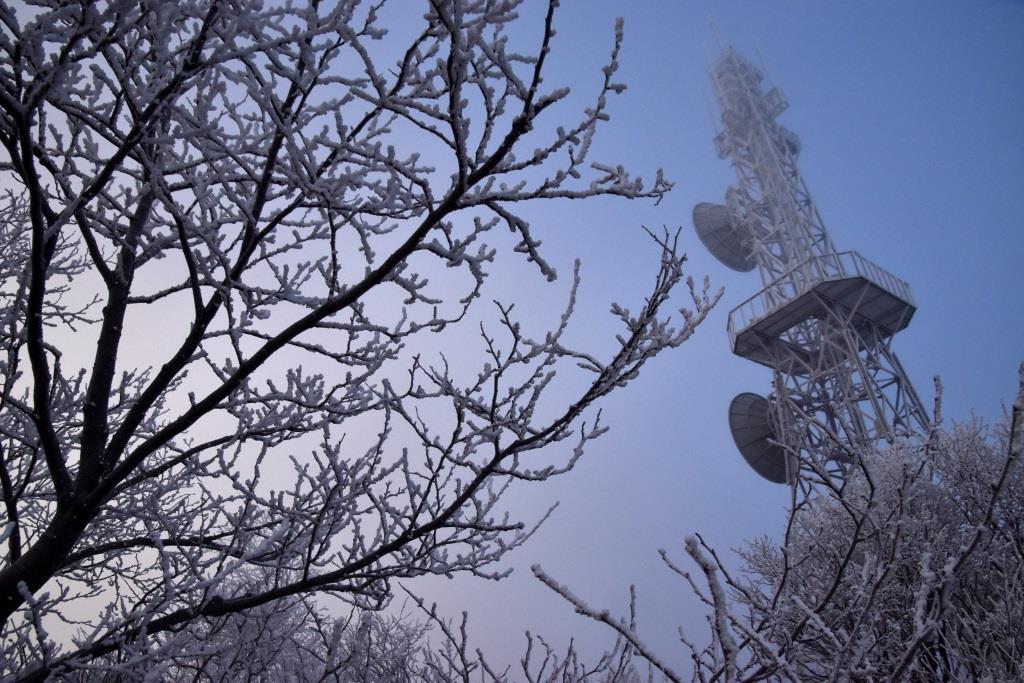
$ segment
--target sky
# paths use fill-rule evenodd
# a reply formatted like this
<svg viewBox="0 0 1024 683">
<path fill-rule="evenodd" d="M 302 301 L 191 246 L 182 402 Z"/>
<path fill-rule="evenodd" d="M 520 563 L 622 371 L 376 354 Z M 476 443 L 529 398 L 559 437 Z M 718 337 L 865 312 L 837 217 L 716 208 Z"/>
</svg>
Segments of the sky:
<svg viewBox="0 0 1024 683">
<path fill-rule="evenodd" d="M 919 309 L 909 327 L 893 345 L 925 405 L 932 404 L 932 376 L 942 376 L 948 418 L 998 417 L 1014 392 L 1017 364 L 1024 360 L 1024 308 L 1020 297 L 1024 238 L 1019 199 L 1024 195 L 1024 3 L 1004 0 L 820 2 L 814 1 L 566 0 L 558 13 L 546 87 L 572 86 L 573 95 L 550 115 L 570 124 L 598 90 L 617 15 L 624 18 L 625 39 L 617 78 L 629 87 L 610 104 L 611 119 L 594 143 L 593 159 L 624 166 L 650 180 L 659 167 L 677 185 L 660 204 L 611 198 L 582 202 L 547 202 L 523 208 L 547 258 L 563 276 L 551 285 L 523 259 L 504 253 L 482 298 L 516 302 L 518 315 L 539 331 L 556 324 L 567 295 L 574 258 L 582 260 L 582 287 L 571 339 L 587 349 L 611 350 L 618 328 L 608 312 L 611 302 L 638 307 L 653 281 L 659 252 L 642 227 L 681 229 L 689 274 L 725 289 L 722 301 L 690 341 L 652 362 L 639 378 L 604 404 L 603 420 L 611 427 L 570 474 L 550 483 L 513 490 L 506 502 L 522 519 L 536 521 L 556 500 L 560 507 L 531 540 L 501 564 L 514 572 L 500 583 L 467 577 L 418 579 L 405 585 L 452 616 L 468 610 L 472 641 L 501 666 L 519 661 L 527 629 L 562 647 L 571 635 L 592 656 L 611 644 L 613 634 L 581 617 L 529 573 L 535 563 L 595 607 L 625 614 L 630 583 L 637 585 L 641 634 L 663 659 L 685 669 L 686 654 L 677 641 L 677 625 L 699 644 L 708 640 L 702 605 L 657 557 L 662 547 L 684 566 L 683 537 L 698 532 L 734 566 L 731 550 L 760 535 L 777 536 L 784 523 L 789 490 L 761 479 L 739 457 L 727 428 L 727 407 L 738 392 L 770 393 L 769 370 L 730 354 L 726 332 L 728 310 L 761 289 L 757 274 L 732 272 L 703 249 L 692 230 L 690 211 L 698 201 L 720 202 L 734 178 L 729 165 L 713 153 L 716 114 L 706 66 L 729 44 L 761 66 L 791 103 L 779 121 L 801 137 L 800 168 L 838 249 L 857 251 L 911 284 Z M 512 36 L 529 53 L 541 35 L 544 2 L 528 0 Z M 396 32 L 414 24 L 419 13 L 402 0 L 391 7 Z"/>
<path fill-rule="evenodd" d="M 904 2 L 620 2 L 596 1 L 562 3 L 546 86 L 570 85 L 581 100 L 596 91 L 617 15 L 624 18 L 626 34 L 618 77 L 629 89 L 610 106 L 611 121 L 595 144 L 595 159 L 622 164 L 649 179 L 661 167 L 677 186 L 662 203 L 613 201 L 549 203 L 526 209 L 553 265 L 568 274 L 574 257 L 581 258 L 583 283 L 574 339 L 605 349 L 616 327 L 607 312 L 610 301 L 637 305 L 652 280 L 658 252 L 640 226 L 682 228 L 689 273 L 726 289 L 718 308 L 685 346 L 656 360 L 639 379 L 606 403 L 604 417 L 612 430 L 590 450 L 574 472 L 554 483 L 519 491 L 509 501 L 520 513 L 538 515 L 557 499 L 560 507 L 533 539 L 505 562 L 515 572 L 502 582 L 436 579 L 409 584 L 451 616 L 468 609 L 474 642 L 503 664 L 518 661 L 527 628 L 562 646 L 570 634 L 591 654 L 611 644 L 611 633 L 588 623 L 529 573 L 534 562 L 595 607 L 625 613 L 630 583 L 638 588 L 641 633 L 665 659 L 684 668 L 686 658 L 675 633 L 678 625 L 697 643 L 708 640 L 703 607 L 657 557 L 661 547 L 683 563 L 683 536 L 698 532 L 736 565 L 730 550 L 759 535 L 777 536 L 784 522 L 788 490 L 759 478 L 737 454 L 725 422 L 729 400 L 739 392 L 769 393 L 770 371 L 730 354 L 725 328 L 728 311 L 761 288 L 756 273 L 732 272 L 705 252 L 693 232 L 689 213 L 698 201 L 720 202 L 734 175 L 713 150 L 715 108 L 706 68 L 725 45 L 732 45 L 762 67 L 790 101 L 779 121 L 802 138 L 800 168 L 839 251 L 855 250 L 911 284 L 919 309 L 893 346 L 926 406 L 932 405 L 932 376 L 941 375 L 947 418 L 998 417 L 1013 395 L 1017 365 L 1024 359 L 1024 308 L 1020 295 L 1024 239 L 1018 203 L 1024 191 L 1024 40 L 1024 3 L 995 0 Z M 552 323 L 568 289 L 568 277 L 549 287 L 509 266 L 496 272 L 491 295 L 518 301 L 519 315 Z M 514 35 L 529 46 L 539 33 L 539 3 L 528 3 Z"/>
</svg>

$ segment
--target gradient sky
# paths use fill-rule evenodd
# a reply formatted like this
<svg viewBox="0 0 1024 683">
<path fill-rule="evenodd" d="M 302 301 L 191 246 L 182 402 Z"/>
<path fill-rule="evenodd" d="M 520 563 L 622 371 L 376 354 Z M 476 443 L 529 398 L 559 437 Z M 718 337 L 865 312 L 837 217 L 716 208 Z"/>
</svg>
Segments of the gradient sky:
<svg viewBox="0 0 1024 683">
<path fill-rule="evenodd" d="M 610 633 L 589 625 L 530 575 L 528 567 L 536 562 L 595 606 L 624 613 L 629 583 L 638 585 L 642 633 L 665 658 L 684 667 L 685 654 L 675 641 L 677 624 L 699 643 L 708 638 L 696 599 L 658 560 L 659 546 L 682 560 L 682 536 L 698 531 L 723 553 L 760 534 L 776 535 L 783 523 L 788 490 L 760 479 L 741 461 L 728 433 L 725 410 L 739 391 L 769 392 L 769 370 L 729 354 L 725 328 L 728 310 L 761 288 L 756 274 L 731 272 L 702 249 L 690 226 L 690 210 L 698 201 L 721 201 L 733 171 L 713 154 L 713 100 L 705 66 L 719 51 L 709 20 L 713 21 L 722 44 L 731 44 L 764 68 L 791 103 L 780 120 L 803 140 L 800 167 L 839 250 L 856 250 L 910 283 L 919 305 L 918 315 L 893 345 L 926 405 L 932 405 L 932 375 L 942 375 L 948 418 L 998 417 L 1013 394 L 1017 365 L 1024 357 L 1020 265 L 1024 252 L 1020 199 L 1024 194 L 1024 3 L 995 0 L 891 2 L 621 2 L 588 0 L 562 3 L 547 86 L 571 85 L 581 104 L 597 88 L 600 67 L 610 48 L 615 16 L 624 15 L 626 36 L 619 75 L 630 87 L 611 107 L 612 120 L 595 146 L 595 159 L 623 164 L 648 178 L 661 166 L 677 187 L 661 205 L 610 200 L 540 205 L 527 210 L 553 264 L 568 275 L 574 255 L 583 259 L 583 289 L 575 339 L 606 350 L 615 327 L 606 310 L 611 301 L 637 305 L 652 279 L 658 253 L 639 227 L 683 226 L 690 272 L 726 289 L 722 303 L 689 343 L 652 364 L 641 378 L 606 404 L 605 417 L 612 428 L 571 475 L 551 485 L 522 490 L 510 500 L 520 511 L 537 514 L 557 498 L 562 506 L 536 537 L 509 561 L 514 576 L 497 584 L 473 579 L 417 581 L 409 587 L 438 601 L 449 615 L 468 609 L 476 644 L 509 663 L 517 661 L 527 627 L 561 644 L 574 633 L 591 653 L 611 643 Z M 491 295 L 520 301 L 519 315 L 553 323 L 568 285 L 566 277 L 549 288 L 516 263 L 497 269 Z M 530 3 L 516 35 L 531 45 L 540 28 Z M 560 115 L 572 121 L 572 105 Z"/>
<path fill-rule="evenodd" d="M 728 311 L 761 288 L 757 274 L 731 272 L 703 249 L 692 230 L 689 213 L 698 201 L 720 202 L 734 176 L 713 151 L 715 109 L 706 67 L 719 53 L 717 37 L 763 66 L 791 103 L 779 120 L 801 137 L 800 167 L 838 249 L 857 251 L 910 283 L 920 310 L 893 345 L 926 405 L 932 404 L 932 375 L 942 375 L 948 418 L 998 417 L 1014 391 L 1017 364 L 1024 359 L 1022 286 L 1024 170 L 1024 2 L 997 0 L 831 1 L 563 0 L 545 86 L 572 86 L 571 99 L 547 119 L 569 125 L 597 91 L 612 42 L 615 16 L 625 17 L 625 39 L 618 78 L 630 87 L 610 105 L 611 120 L 595 141 L 593 160 L 624 165 L 649 180 L 660 166 L 677 187 L 660 205 L 611 199 L 582 202 L 548 202 L 524 208 L 547 258 L 564 276 L 551 286 L 523 259 L 504 253 L 484 297 L 518 302 L 516 311 L 537 332 L 557 323 L 576 256 L 583 260 L 583 282 L 572 340 L 589 350 L 610 350 L 618 328 L 607 310 L 612 300 L 635 308 L 649 291 L 659 252 L 641 228 L 682 227 L 690 274 L 726 288 L 722 302 L 691 341 L 649 365 L 642 376 L 603 405 L 610 432 L 593 446 L 574 472 L 552 483 L 515 490 L 505 502 L 523 519 L 536 519 L 557 499 L 561 507 L 533 539 L 505 562 L 515 573 L 499 583 L 469 578 L 415 580 L 407 585 L 451 616 L 468 609 L 473 641 L 501 665 L 518 662 L 527 628 L 562 647 L 573 634 L 584 652 L 594 655 L 612 643 L 611 632 L 587 622 L 529 574 L 535 562 L 594 606 L 624 615 L 631 582 L 638 587 L 641 634 L 664 659 L 685 670 L 686 654 L 676 640 L 676 625 L 698 644 L 708 640 L 702 606 L 657 557 L 662 546 L 683 564 L 682 538 L 697 531 L 724 554 L 759 535 L 777 535 L 784 524 L 788 490 L 757 477 L 736 452 L 725 418 L 730 400 L 739 392 L 769 393 L 770 371 L 730 354 L 725 327 Z M 545 2 L 529 0 L 513 33 L 525 53 L 537 45 Z M 422 12 L 399 0 L 390 9 L 396 32 L 409 28 Z M 152 354 L 151 338 L 131 353 Z M 479 345 L 472 328 L 465 343 Z"/>
</svg>

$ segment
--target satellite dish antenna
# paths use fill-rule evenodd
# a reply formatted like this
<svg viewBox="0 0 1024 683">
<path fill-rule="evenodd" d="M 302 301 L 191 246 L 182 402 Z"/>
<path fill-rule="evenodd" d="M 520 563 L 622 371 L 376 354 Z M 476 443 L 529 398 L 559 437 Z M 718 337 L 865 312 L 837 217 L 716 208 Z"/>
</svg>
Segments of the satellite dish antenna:
<svg viewBox="0 0 1024 683">
<path fill-rule="evenodd" d="M 795 482 L 797 471 L 796 462 L 777 442 L 777 438 L 769 419 L 769 403 L 767 399 L 757 394 L 747 392 L 739 394 L 732 400 L 729 410 L 729 422 L 732 435 L 739 451 L 748 464 L 760 475 L 771 482 L 783 484 Z"/>
<path fill-rule="evenodd" d="M 748 246 L 749 230 L 745 225 L 735 224 L 731 221 L 727 207 L 722 204 L 697 203 L 693 210 L 693 221 L 698 237 L 708 250 L 724 265 L 741 272 L 750 272 L 755 266 L 752 249 Z"/>
</svg>

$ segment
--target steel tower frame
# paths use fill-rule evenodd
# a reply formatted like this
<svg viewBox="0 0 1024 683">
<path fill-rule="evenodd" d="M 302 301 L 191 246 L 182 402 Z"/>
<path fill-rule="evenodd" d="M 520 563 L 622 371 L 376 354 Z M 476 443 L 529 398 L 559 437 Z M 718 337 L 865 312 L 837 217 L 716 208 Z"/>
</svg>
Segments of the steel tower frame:
<svg viewBox="0 0 1024 683">
<path fill-rule="evenodd" d="M 721 116 L 721 128 L 713 140 L 719 157 L 731 161 L 738 183 L 726 192 L 726 206 L 702 204 L 694 209 L 694 220 L 702 240 L 723 262 L 738 270 L 758 270 L 764 288 L 729 312 L 728 331 L 733 353 L 773 369 L 773 391 L 767 400 L 767 435 L 757 446 L 763 450 L 776 443 L 785 449 L 785 481 L 797 481 L 796 463 L 819 474 L 840 475 L 856 449 L 926 434 L 930 420 L 890 344 L 895 334 L 908 325 L 916 306 L 908 284 L 855 252 L 837 252 L 796 163 L 800 147 L 798 137 L 776 121 L 789 104 L 777 87 L 763 88 L 764 75 L 730 47 L 709 71 Z M 734 422 L 734 437 L 749 461 L 749 444 L 741 444 Z"/>
</svg>

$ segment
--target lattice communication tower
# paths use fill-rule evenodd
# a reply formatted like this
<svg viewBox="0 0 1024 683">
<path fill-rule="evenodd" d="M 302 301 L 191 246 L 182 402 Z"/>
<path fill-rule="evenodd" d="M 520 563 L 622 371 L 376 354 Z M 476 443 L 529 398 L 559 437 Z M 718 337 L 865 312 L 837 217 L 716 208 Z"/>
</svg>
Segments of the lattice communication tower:
<svg viewBox="0 0 1024 683">
<path fill-rule="evenodd" d="M 907 326 L 916 309 L 909 285 L 854 251 L 837 252 L 796 164 L 801 145 L 797 136 L 776 121 L 789 104 L 776 87 L 761 87 L 766 78 L 755 66 L 730 48 L 709 71 L 721 116 L 721 128 L 714 140 L 718 157 L 730 160 L 739 181 L 725 193 L 725 204 L 698 203 L 692 214 L 698 237 L 717 259 L 738 272 L 758 270 L 764 288 L 729 312 L 728 333 L 733 353 L 773 369 L 773 391 L 767 398 L 751 393 L 738 394 L 729 407 L 730 427 L 741 454 L 760 475 L 779 484 L 799 481 L 801 471 L 840 477 L 854 450 L 927 433 L 928 416 L 890 344 L 895 334 Z"/>
</svg>

